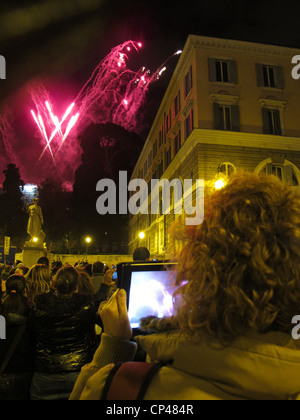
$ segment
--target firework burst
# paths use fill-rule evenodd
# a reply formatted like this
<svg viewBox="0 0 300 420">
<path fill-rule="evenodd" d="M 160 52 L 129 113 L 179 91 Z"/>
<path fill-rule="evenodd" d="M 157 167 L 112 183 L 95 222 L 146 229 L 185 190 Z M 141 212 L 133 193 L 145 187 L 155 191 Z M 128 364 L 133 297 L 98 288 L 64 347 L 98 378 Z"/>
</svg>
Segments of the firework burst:
<svg viewBox="0 0 300 420">
<path fill-rule="evenodd" d="M 139 52 L 142 47 L 141 42 L 127 41 L 113 49 L 98 65 L 75 99 L 60 118 L 56 114 L 48 93 L 43 86 L 31 89 L 31 96 L 36 108 L 30 111 L 45 145 L 37 163 L 39 163 L 45 154 L 49 154 L 57 168 L 56 161 L 64 151 L 63 146 L 71 148 L 72 140 L 91 123 L 105 123 L 110 122 L 121 126 L 127 130 L 138 132 L 137 115 L 144 101 L 150 85 L 159 79 L 166 68 L 165 65 L 168 60 L 181 52 L 175 53 L 157 70 L 153 74 L 144 67 L 135 72 L 128 68 L 129 54 L 134 51 Z"/>
</svg>

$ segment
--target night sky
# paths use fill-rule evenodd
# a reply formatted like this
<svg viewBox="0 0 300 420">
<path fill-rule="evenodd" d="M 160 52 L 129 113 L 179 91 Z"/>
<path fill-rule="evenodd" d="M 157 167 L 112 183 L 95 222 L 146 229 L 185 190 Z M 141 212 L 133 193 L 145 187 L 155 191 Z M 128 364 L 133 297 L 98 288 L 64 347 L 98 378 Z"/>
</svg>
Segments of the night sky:
<svg viewBox="0 0 300 420">
<path fill-rule="evenodd" d="M 7 116 L 15 132 L 15 137 L 11 144 L 22 176 L 26 182 L 35 182 L 31 169 L 41 147 L 30 113 L 32 106 L 28 92 L 28 84 L 37 80 L 42 81 L 51 95 L 56 96 L 63 110 L 76 96 L 99 62 L 103 58 L 116 46 L 130 40 L 143 41 L 143 49 L 133 57 L 131 66 L 138 68 L 143 65 L 154 71 L 171 55 L 176 51 L 183 48 L 189 34 L 208 36 L 265 43 L 300 48 L 300 33 L 299 28 L 300 6 L 298 1 L 240 0 L 207 1 L 189 0 L 180 1 L 159 0 L 144 1 L 94 0 L 2 0 L 0 18 L 0 54 L 7 59 L 7 80 L 0 80 L 0 115 Z M 149 111 L 145 121 L 144 137 L 150 128 L 152 122 L 177 61 L 173 60 L 161 80 L 150 90 L 147 98 Z M 0 184 L 3 180 L 2 172 L 9 160 L 0 137 Z"/>
</svg>

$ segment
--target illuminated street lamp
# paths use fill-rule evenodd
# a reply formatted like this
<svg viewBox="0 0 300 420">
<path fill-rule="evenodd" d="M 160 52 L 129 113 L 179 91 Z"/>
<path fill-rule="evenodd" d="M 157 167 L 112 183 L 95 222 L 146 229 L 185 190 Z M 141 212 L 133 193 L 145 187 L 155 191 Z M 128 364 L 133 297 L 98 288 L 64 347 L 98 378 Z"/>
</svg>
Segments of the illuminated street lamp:
<svg viewBox="0 0 300 420">
<path fill-rule="evenodd" d="M 216 181 L 215 184 L 215 189 L 218 190 L 219 190 L 225 187 L 225 183 L 223 179 L 220 179 Z"/>
<path fill-rule="evenodd" d="M 86 237 L 85 239 L 86 245 L 86 254 L 88 254 L 88 246 L 91 244 L 92 240 L 90 237 Z"/>
<path fill-rule="evenodd" d="M 139 235 L 139 237 L 142 241 L 145 237 L 145 233 L 144 232 L 140 232 Z"/>
</svg>

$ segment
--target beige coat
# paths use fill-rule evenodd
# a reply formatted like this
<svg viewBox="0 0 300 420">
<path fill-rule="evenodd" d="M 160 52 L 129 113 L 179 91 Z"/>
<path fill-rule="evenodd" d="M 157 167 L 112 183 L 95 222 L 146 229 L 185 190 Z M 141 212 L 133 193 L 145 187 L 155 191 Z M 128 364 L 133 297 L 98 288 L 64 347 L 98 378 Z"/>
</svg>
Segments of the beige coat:
<svg viewBox="0 0 300 420">
<path fill-rule="evenodd" d="M 239 339 L 232 345 L 224 348 L 218 344 L 214 344 L 187 342 L 176 334 L 170 335 L 156 335 L 136 338 L 152 360 L 166 361 L 173 358 L 173 364 L 162 368 L 152 381 L 145 398 L 147 400 L 277 400 L 300 399 L 300 342 L 293 340 L 289 335 L 275 332 L 264 335 L 253 334 Z M 104 385 L 112 366 L 98 370 L 96 357 L 91 365 L 84 368 L 72 395 L 71 399 L 101 399 L 102 392 Z"/>
</svg>

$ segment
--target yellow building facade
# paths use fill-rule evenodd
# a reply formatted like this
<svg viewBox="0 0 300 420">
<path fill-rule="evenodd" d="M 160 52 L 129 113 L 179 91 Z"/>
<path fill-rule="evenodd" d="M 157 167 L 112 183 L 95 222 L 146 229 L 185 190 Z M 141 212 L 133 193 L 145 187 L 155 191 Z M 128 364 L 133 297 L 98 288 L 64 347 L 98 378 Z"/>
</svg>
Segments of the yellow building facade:
<svg viewBox="0 0 300 420">
<path fill-rule="evenodd" d="M 299 54 L 299 50 L 277 46 L 196 36 L 190 35 L 187 41 L 163 99 L 131 179 L 144 179 L 150 187 L 152 179 L 182 180 L 189 179 L 203 179 L 207 182 L 226 176 L 237 170 L 272 173 L 291 185 L 300 185 L 300 82 L 292 77 L 292 58 Z M 148 246 L 152 258 L 166 258 L 170 238 L 169 230 L 177 217 L 174 213 L 174 200 L 171 200 L 170 214 L 138 214 L 130 217 L 130 253 L 138 246 Z M 138 236 L 141 231 L 145 234 L 143 240 Z"/>
</svg>

